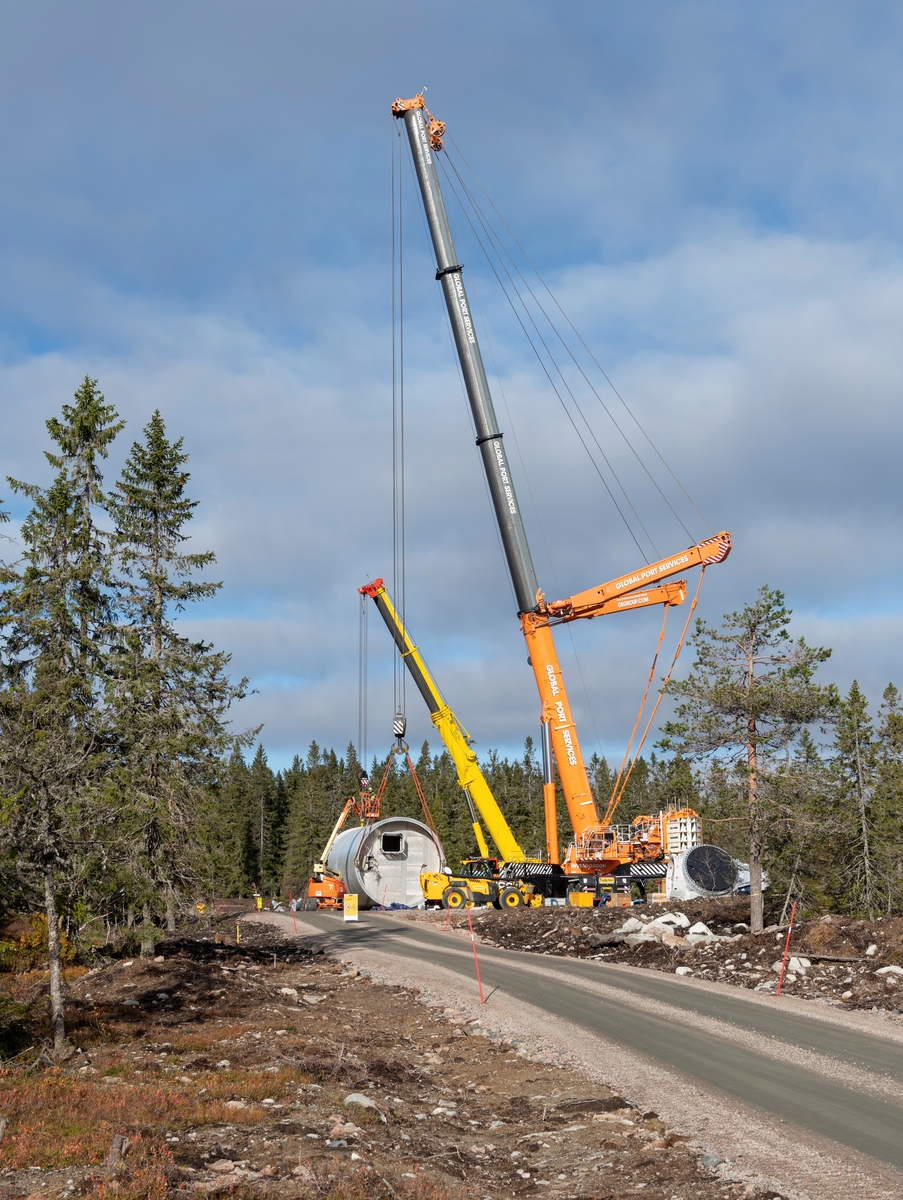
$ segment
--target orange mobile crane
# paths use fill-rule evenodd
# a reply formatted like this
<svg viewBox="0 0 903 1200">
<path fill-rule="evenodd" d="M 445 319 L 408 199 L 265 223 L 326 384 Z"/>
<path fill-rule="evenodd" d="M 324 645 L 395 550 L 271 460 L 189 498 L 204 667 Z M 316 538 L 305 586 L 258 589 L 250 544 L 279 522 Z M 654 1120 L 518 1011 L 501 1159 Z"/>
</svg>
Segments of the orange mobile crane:
<svg viewBox="0 0 903 1200">
<path fill-rule="evenodd" d="M 616 790 L 602 820 L 598 816 L 551 631 L 558 624 L 662 604 L 668 607 L 681 604 L 686 597 L 685 581 L 664 582 L 685 569 L 722 562 L 732 549 L 730 535 L 726 530 L 677 554 L 563 600 L 548 602 L 538 584 L 510 468 L 498 424 L 441 190 L 435 155 L 441 151 L 446 126 L 427 111 L 422 94 L 409 99 L 397 99 L 392 106 L 393 115 L 404 122 L 437 263 L 436 275 L 443 292 L 488 486 L 518 607 L 518 614 L 540 695 L 544 744 L 550 740 L 574 835 L 562 865 L 568 874 L 622 874 L 626 865 L 664 858 L 687 841 L 699 840 L 699 818 L 689 809 L 638 818 L 627 828 L 610 824 L 620 795 Z M 549 835 L 549 860 L 559 862 L 557 841 Z M 554 803 L 554 787 L 544 788 L 547 806 Z M 556 825 L 547 807 L 546 826 L 552 832 Z"/>
</svg>

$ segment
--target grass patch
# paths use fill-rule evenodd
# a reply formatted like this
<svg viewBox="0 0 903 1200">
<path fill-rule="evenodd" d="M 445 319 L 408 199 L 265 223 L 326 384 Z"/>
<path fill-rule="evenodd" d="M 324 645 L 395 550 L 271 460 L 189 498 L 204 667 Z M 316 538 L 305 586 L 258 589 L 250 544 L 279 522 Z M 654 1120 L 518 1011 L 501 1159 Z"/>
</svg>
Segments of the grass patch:
<svg viewBox="0 0 903 1200">
<path fill-rule="evenodd" d="M 162 1129 L 176 1130 L 206 1123 L 226 1123 L 235 1116 L 218 1097 L 200 1097 L 171 1086 L 156 1084 L 114 1085 L 50 1074 L 34 1079 L 0 1071 L 0 1116 L 6 1116 L 10 1123 L 0 1147 L 0 1167 L 10 1169 L 38 1166 L 48 1168 L 102 1163 L 115 1133 Z M 241 1113 L 245 1124 L 257 1123 L 265 1114 L 252 1111 Z"/>
</svg>

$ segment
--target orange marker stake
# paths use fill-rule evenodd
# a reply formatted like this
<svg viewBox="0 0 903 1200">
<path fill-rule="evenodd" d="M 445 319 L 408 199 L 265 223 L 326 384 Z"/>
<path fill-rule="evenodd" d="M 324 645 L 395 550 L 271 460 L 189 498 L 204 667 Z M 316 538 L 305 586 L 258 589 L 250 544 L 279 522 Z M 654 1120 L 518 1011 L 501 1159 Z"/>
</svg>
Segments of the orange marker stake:
<svg viewBox="0 0 903 1200">
<path fill-rule="evenodd" d="M 290 906 L 293 918 L 294 931 L 297 935 L 297 926 L 294 899 L 290 892 Z"/>
<path fill-rule="evenodd" d="M 481 1003 L 481 1005 L 485 1003 L 481 981 L 474 932 L 472 926 L 470 908 L 467 912 L 474 958 L 479 991 Z"/>
<path fill-rule="evenodd" d="M 792 907 L 790 919 L 779 979 L 776 995 L 780 995 L 785 972 L 790 940 L 792 932 L 795 910 L 798 902 L 794 901 Z"/>
</svg>

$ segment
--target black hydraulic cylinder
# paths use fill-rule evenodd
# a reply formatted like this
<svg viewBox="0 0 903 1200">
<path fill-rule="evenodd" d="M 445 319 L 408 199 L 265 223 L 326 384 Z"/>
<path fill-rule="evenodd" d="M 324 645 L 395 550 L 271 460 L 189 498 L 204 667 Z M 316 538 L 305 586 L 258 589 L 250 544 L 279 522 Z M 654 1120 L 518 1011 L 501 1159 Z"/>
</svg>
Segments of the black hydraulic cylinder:
<svg viewBox="0 0 903 1200">
<path fill-rule="evenodd" d="M 551 725 L 548 721 L 541 722 L 541 738 L 543 773 L 543 785 L 554 783 L 553 768 L 553 759 L 551 739 Z"/>
<path fill-rule="evenodd" d="M 477 439 L 519 611 L 528 612 L 536 609 L 538 585 L 512 477 L 495 413 L 476 334 L 442 196 L 435 159 L 422 108 L 412 108 L 405 112 L 404 118 L 437 263 L 436 276 L 442 286 L 477 435 Z"/>
</svg>

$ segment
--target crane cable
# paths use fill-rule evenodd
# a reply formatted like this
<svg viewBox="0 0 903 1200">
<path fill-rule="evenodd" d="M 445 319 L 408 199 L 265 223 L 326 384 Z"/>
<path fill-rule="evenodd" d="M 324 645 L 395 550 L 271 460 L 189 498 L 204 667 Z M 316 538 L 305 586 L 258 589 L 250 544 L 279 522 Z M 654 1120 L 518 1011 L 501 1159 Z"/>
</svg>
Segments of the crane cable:
<svg viewBox="0 0 903 1200">
<path fill-rule="evenodd" d="M 453 182 L 440 161 L 440 166 L 451 191 L 458 201 L 475 239 L 480 247 L 493 274 L 559 403 L 626 528 L 646 563 L 652 560 L 640 543 L 612 489 L 595 459 L 587 442 L 577 425 L 552 374 L 503 282 L 495 265 L 458 195 Z M 602 448 L 569 385 L 517 289 L 504 263 L 500 262 L 501 268 L 507 275 L 513 291 L 524 308 L 526 319 L 533 327 L 535 334 L 587 429 L 589 436 L 595 443 L 603 460 L 613 477 L 617 488 L 622 494 L 653 549 L 654 554 L 659 552 L 638 514 L 606 453 Z"/>
<path fill-rule="evenodd" d="M 392 363 L 392 530 L 393 592 L 403 627 L 406 610 L 405 565 L 405 506 L 404 367 L 404 313 L 403 188 L 403 158 L 400 128 L 395 130 L 391 146 L 392 263 L 391 267 Z M 406 673 L 401 654 L 396 647 L 393 651 L 393 702 L 395 715 L 401 717 L 405 715 Z M 396 156 L 397 160 L 397 187 L 396 182 Z"/>
<path fill-rule="evenodd" d="M 359 625 L 359 686 L 358 709 L 358 752 L 359 764 L 365 771 L 367 766 L 368 680 L 368 612 L 367 597 L 361 593 L 360 598 Z"/>
<path fill-rule="evenodd" d="M 563 308 L 525 249 L 521 244 L 462 152 L 449 133 L 447 138 L 483 193 L 503 226 L 573 333 L 657 458 L 710 532 L 715 532 L 712 527 L 613 382 Z M 640 457 L 636 449 L 620 427 L 599 393 L 588 378 L 555 325 L 532 291 L 501 239 L 496 234 L 496 240 L 555 333 L 598 401 L 658 492 L 684 530 L 690 532 Z M 461 179 L 461 185 L 476 211 L 482 213 L 467 184 Z M 451 167 L 460 180 L 459 174 L 450 156 L 447 156 Z"/>
<path fill-rule="evenodd" d="M 701 569 L 696 591 L 690 606 L 684 626 L 674 652 L 672 662 L 664 679 L 654 706 L 646 724 L 632 760 L 621 783 L 624 767 L 633 739 L 642 716 L 649 692 L 649 688 L 664 634 L 667 611 L 666 607 L 658 646 L 655 653 L 646 688 L 637 716 L 625 756 L 602 822 L 602 826 L 608 826 L 615 811 L 622 798 L 658 709 L 669 684 L 678 659 L 680 655 L 699 596 L 706 568 L 703 564 Z"/>
</svg>

